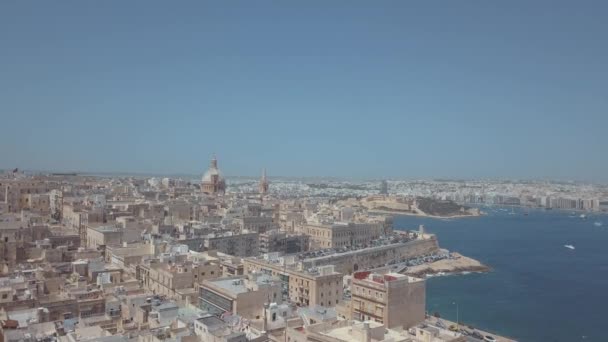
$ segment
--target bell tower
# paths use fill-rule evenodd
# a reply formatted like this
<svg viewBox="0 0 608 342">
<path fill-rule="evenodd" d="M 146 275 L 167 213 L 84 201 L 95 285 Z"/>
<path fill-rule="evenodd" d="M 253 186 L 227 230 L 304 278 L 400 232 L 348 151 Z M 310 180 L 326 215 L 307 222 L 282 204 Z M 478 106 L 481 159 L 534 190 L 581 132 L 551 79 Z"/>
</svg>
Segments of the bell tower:
<svg viewBox="0 0 608 342">
<path fill-rule="evenodd" d="M 263 169 L 262 172 L 262 176 L 260 180 L 259 187 L 259 193 L 262 194 L 266 194 L 268 191 L 269 187 L 269 183 L 267 179 L 266 173 L 266 169 Z"/>
</svg>

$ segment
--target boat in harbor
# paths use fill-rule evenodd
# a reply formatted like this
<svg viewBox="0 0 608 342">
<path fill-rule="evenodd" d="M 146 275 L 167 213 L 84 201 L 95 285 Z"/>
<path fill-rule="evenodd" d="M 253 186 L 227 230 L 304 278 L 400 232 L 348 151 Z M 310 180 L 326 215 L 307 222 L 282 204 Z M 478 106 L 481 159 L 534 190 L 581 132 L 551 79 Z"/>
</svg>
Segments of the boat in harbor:
<svg viewBox="0 0 608 342">
<path fill-rule="evenodd" d="M 564 247 L 569 249 L 573 250 L 576 248 L 572 245 L 567 244 L 565 245 L 564 246 Z"/>
<path fill-rule="evenodd" d="M 581 214 L 580 217 L 581 219 L 585 219 L 588 217 L 584 214 Z"/>
<path fill-rule="evenodd" d="M 595 221 L 597 222 L 594 222 L 594 225 L 598 227 L 604 226 L 603 225 L 603 223 L 599 221 Z"/>
</svg>

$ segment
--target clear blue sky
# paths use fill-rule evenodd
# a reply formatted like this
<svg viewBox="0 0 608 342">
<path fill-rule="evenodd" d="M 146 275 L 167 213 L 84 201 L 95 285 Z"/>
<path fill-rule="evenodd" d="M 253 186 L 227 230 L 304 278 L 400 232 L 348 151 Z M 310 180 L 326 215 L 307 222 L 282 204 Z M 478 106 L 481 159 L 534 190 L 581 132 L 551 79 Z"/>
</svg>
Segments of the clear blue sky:
<svg viewBox="0 0 608 342">
<path fill-rule="evenodd" d="M 608 181 L 607 135 L 608 127 L 608 5 L 606 1 L 295 1 L 8 1 L 0 1 L 0 168 L 167 173 L 202 173 L 213 151 L 218 155 L 220 166 L 227 175 L 256 175 L 266 166 L 269 175 L 421 178 L 443 177 L 490 178 L 551 178 Z"/>
</svg>

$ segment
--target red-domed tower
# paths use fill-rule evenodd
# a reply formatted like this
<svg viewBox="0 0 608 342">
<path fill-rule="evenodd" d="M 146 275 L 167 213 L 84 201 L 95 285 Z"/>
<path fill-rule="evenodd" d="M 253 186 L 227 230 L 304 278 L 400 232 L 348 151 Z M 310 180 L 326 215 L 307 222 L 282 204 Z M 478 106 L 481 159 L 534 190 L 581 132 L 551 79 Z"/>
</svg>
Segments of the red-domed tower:
<svg viewBox="0 0 608 342">
<path fill-rule="evenodd" d="M 210 168 L 206 171 L 202 178 L 201 185 L 201 191 L 206 194 L 221 194 L 225 193 L 226 187 L 225 180 L 217 166 L 217 160 L 214 154 L 210 164 Z"/>
</svg>

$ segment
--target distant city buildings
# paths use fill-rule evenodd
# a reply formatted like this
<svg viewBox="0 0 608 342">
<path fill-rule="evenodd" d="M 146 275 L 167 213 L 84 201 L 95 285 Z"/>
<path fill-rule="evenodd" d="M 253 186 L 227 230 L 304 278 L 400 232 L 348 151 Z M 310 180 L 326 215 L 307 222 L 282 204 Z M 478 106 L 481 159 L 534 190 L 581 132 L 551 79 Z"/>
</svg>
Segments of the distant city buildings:
<svg viewBox="0 0 608 342">
<path fill-rule="evenodd" d="M 403 274 L 415 267 L 432 267 L 435 261 L 460 263 L 463 257 L 440 248 L 437 237 L 423 231 L 394 231 L 391 212 L 419 214 L 429 206 L 451 208 L 461 215 L 465 210 L 451 201 L 479 204 L 520 205 L 577 210 L 607 210 L 606 189 L 599 186 L 582 186 L 569 184 L 488 182 L 382 181 L 378 195 L 378 182 L 323 181 L 274 179 L 271 188 L 264 170 L 261 179 L 231 179 L 229 189 L 214 157 L 200 181 L 193 179 L 85 176 L 72 174 L 27 175 L 17 172 L 0 174 L 0 334 L 3 341 L 179 341 L 253 342 L 276 341 L 300 342 L 375 341 L 466 341 L 471 332 L 425 315 L 426 294 L 424 272 Z"/>
<path fill-rule="evenodd" d="M 388 184 L 386 180 L 382 180 L 380 186 L 380 194 L 384 195 L 388 195 Z"/>
</svg>

